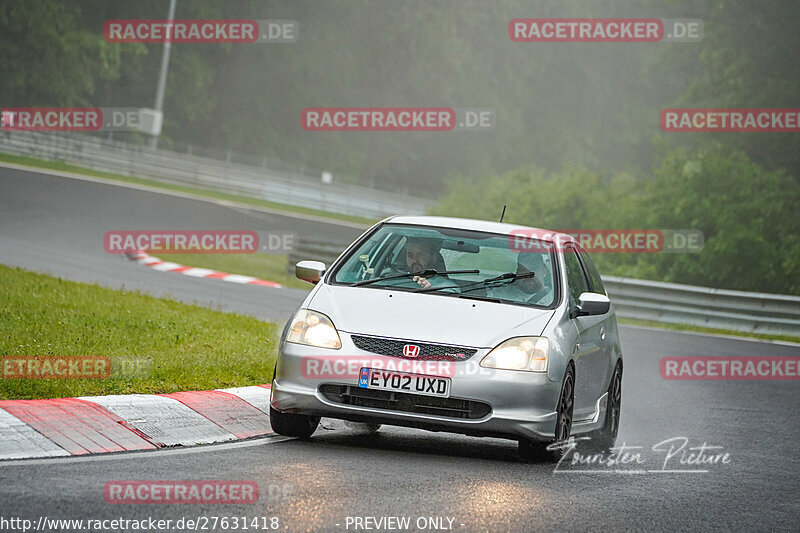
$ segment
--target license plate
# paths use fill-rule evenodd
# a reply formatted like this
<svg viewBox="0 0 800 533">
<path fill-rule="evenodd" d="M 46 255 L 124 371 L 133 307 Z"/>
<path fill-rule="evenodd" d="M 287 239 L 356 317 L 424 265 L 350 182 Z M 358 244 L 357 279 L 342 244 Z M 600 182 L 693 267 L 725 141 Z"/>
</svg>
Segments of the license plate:
<svg viewBox="0 0 800 533">
<path fill-rule="evenodd" d="M 393 391 L 440 397 L 449 397 L 450 389 L 450 378 L 445 378 L 378 369 L 361 368 L 358 387 L 362 388 Z"/>
</svg>

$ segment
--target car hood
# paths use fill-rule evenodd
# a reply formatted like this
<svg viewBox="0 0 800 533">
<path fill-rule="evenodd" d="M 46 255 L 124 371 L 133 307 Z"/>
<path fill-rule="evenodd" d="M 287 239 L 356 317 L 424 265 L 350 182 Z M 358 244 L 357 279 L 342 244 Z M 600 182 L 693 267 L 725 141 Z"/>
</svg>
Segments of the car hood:
<svg viewBox="0 0 800 533">
<path fill-rule="evenodd" d="M 423 294 L 365 287 L 336 286 L 326 284 L 319 287 L 306 306 L 329 316 L 337 329 L 344 332 L 481 348 L 492 348 L 507 338 L 528 335 L 533 336 L 540 335 L 555 311 L 433 294 Z"/>
</svg>

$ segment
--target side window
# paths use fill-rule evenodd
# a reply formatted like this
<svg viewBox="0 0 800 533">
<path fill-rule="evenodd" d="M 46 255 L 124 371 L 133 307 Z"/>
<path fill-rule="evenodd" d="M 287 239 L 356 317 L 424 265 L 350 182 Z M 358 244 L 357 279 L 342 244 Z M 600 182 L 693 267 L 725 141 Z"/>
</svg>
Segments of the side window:
<svg viewBox="0 0 800 533">
<path fill-rule="evenodd" d="M 606 292 L 599 272 L 586 251 L 580 250 L 579 254 L 591 283 L 591 292 L 606 295 Z"/>
<path fill-rule="evenodd" d="M 580 294 L 584 292 L 589 292 L 589 287 L 582 267 L 579 261 L 577 253 L 572 247 L 566 247 L 563 252 L 565 261 L 567 282 L 569 286 L 570 305 L 573 306 L 577 305 Z"/>
</svg>

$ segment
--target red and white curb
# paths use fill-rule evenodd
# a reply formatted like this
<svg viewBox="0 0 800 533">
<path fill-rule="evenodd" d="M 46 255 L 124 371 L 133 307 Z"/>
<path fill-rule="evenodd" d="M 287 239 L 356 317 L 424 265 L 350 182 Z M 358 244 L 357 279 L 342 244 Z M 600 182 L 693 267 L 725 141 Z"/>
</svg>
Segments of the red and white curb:
<svg viewBox="0 0 800 533">
<path fill-rule="evenodd" d="M 186 266 L 176 263 L 162 260 L 156 257 L 150 255 L 140 250 L 133 253 L 124 254 L 130 259 L 141 265 L 146 266 L 158 271 L 165 272 L 179 273 L 184 275 L 199 278 L 215 279 L 235 283 L 264 286 L 276 288 L 282 288 L 282 285 L 276 282 L 259 279 L 254 277 L 227 273 L 208 269 Z"/>
<path fill-rule="evenodd" d="M 35 400 L 0 400 L 0 459 L 38 458 L 153 449 L 171 446 L 187 446 L 232 441 L 273 433 L 269 421 L 269 385 L 203 391 L 192 391 L 153 395 L 125 395 Z"/>
</svg>

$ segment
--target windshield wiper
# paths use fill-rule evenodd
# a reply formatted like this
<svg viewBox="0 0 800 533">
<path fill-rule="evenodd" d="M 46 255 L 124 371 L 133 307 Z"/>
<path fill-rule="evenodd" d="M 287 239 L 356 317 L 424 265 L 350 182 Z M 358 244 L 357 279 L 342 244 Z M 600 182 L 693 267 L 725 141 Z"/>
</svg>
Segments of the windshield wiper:
<svg viewBox="0 0 800 533">
<path fill-rule="evenodd" d="M 439 287 L 422 288 L 412 292 L 431 292 L 446 289 L 456 288 L 461 290 L 461 294 L 482 288 L 483 288 L 492 283 L 507 282 L 512 283 L 518 279 L 523 279 L 536 276 L 534 272 L 530 272 L 526 274 L 517 274 L 513 272 L 508 272 L 498 276 L 463 286 L 455 285 Z"/>
<path fill-rule="evenodd" d="M 426 278 L 430 278 L 439 275 L 470 274 L 476 274 L 481 272 L 478 270 L 447 270 L 440 272 L 434 269 L 426 269 L 413 272 L 393 274 L 367 280 L 363 280 L 355 283 L 351 286 L 363 286 L 381 281 L 401 278 L 406 277 L 420 276 Z"/>
<path fill-rule="evenodd" d="M 507 272 L 500 275 L 483 281 L 482 283 L 486 284 L 499 281 L 512 280 L 512 282 L 518 279 L 523 279 L 536 276 L 534 272 L 529 272 L 526 274 L 519 274 L 512 272 Z"/>
<path fill-rule="evenodd" d="M 497 303 L 502 303 L 503 301 L 502 299 L 493 297 L 488 297 L 469 295 L 459 294 L 454 295 L 459 298 L 474 300 L 487 301 Z"/>
</svg>

